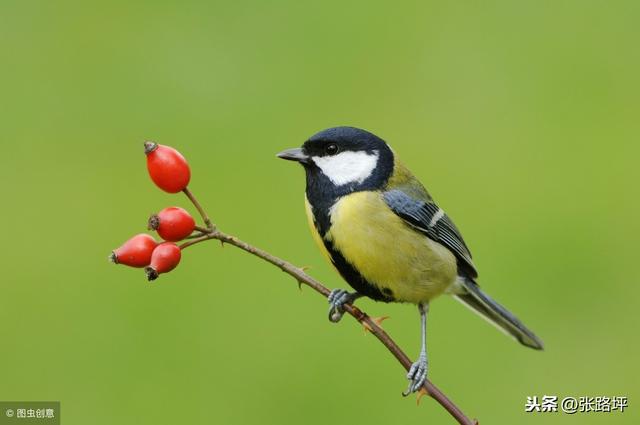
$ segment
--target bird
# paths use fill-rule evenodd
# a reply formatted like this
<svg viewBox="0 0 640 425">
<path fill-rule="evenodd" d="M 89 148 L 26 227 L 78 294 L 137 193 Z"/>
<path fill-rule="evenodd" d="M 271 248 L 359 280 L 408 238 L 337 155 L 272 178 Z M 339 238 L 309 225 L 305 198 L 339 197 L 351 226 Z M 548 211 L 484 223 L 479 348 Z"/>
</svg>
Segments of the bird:
<svg viewBox="0 0 640 425">
<path fill-rule="evenodd" d="M 324 255 L 355 292 L 335 288 L 328 296 L 330 322 L 339 322 L 344 313 L 344 305 L 364 296 L 379 302 L 411 303 L 417 305 L 421 324 L 421 346 L 419 355 L 407 372 L 408 386 L 403 395 L 418 392 L 426 382 L 428 370 L 427 337 L 427 319 L 430 302 L 439 295 L 448 294 L 525 346 L 538 350 L 543 350 L 543 342 L 514 315 L 484 292 L 477 283 L 478 273 L 470 251 L 455 223 L 434 200 L 423 185 L 398 158 L 395 153 L 383 139 L 366 130 L 347 126 L 339 126 L 320 131 L 304 142 L 302 147 L 284 150 L 277 157 L 302 164 L 306 176 L 305 209 L 313 238 Z"/>
</svg>

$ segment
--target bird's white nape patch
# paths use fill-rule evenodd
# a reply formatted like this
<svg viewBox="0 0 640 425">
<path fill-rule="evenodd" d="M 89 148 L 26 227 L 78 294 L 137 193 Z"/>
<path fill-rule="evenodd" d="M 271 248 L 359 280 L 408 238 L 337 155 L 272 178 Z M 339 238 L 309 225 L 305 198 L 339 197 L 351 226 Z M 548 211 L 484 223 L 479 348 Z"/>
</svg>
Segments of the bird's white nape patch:
<svg viewBox="0 0 640 425">
<path fill-rule="evenodd" d="M 313 162 L 319 167 L 323 174 L 327 176 L 333 183 L 339 186 L 351 183 L 361 183 L 369 177 L 377 166 L 379 155 L 378 151 L 374 151 L 370 154 L 366 152 L 345 151 L 333 156 L 312 157 Z"/>
</svg>

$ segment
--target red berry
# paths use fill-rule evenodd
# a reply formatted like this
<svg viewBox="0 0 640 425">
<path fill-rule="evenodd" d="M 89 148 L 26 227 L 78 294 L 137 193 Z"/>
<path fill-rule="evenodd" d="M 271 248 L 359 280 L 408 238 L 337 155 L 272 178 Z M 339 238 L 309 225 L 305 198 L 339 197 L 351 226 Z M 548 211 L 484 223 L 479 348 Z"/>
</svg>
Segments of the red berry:
<svg viewBox="0 0 640 425">
<path fill-rule="evenodd" d="M 157 214 L 150 217 L 148 223 L 149 230 L 156 230 L 161 237 L 167 241 L 179 241 L 190 235 L 195 230 L 195 221 L 191 215 L 185 210 L 179 207 L 169 207 L 164 209 Z"/>
<path fill-rule="evenodd" d="M 109 258 L 113 262 L 117 264 L 122 264 L 133 267 L 143 267 L 147 266 L 151 263 L 152 253 L 157 246 L 157 243 L 152 236 L 145 234 L 138 234 L 127 241 L 120 247 L 112 252 Z"/>
<path fill-rule="evenodd" d="M 171 242 L 164 242 L 156 247 L 151 256 L 151 262 L 149 266 L 145 268 L 146 275 L 149 281 L 154 280 L 161 274 L 169 272 L 175 268 L 179 264 L 181 257 L 181 250 L 177 245 Z"/>
<path fill-rule="evenodd" d="M 156 185 L 161 189 L 170 193 L 176 193 L 181 191 L 186 188 L 190 180 L 190 169 L 188 164 L 184 157 L 176 150 L 168 146 L 160 145 L 153 142 L 144 142 L 145 152 L 147 159 L 147 167 L 151 178 Z"/>
</svg>

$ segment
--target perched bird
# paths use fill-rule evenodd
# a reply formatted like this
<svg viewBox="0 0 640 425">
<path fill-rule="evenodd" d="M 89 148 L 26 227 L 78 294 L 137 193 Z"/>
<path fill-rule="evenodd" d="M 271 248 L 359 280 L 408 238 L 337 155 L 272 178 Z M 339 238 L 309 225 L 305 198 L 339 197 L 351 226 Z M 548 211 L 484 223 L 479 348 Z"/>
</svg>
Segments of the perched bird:
<svg viewBox="0 0 640 425">
<path fill-rule="evenodd" d="M 418 179 L 400 162 L 386 142 L 368 131 L 352 127 L 336 127 L 319 132 L 306 141 L 301 148 L 288 149 L 278 154 L 279 158 L 298 162 L 304 167 L 306 174 L 306 210 L 312 233 L 321 250 L 355 292 L 336 289 L 329 296 L 329 320 L 337 323 L 344 313 L 343 305 L 363 296 L 385 302 L 407 302 L 417 304 L 421 319 L 422 341 L 419 357 L 412 365 L 407 375 L 409 386 L 404 395 L 419 391 L 427 377 L 426 323 L 430 301 L 441 294 L 449 294 L 524 345 L 541 350 L 544 344 L 511 313 L 483 292 L 476 282 L 478 274 L 470 252 L 459 231 L 447 214 L 438 206 Z"/>
</svg>

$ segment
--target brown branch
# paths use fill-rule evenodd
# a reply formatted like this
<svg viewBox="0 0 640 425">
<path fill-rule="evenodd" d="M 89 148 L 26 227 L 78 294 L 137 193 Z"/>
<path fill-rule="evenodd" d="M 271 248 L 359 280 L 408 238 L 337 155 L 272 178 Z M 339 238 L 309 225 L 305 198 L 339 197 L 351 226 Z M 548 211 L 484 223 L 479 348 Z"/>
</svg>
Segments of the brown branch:
<svg viewBox="0 0 640 425">
<path fill-rule="evenodd" d="M 188 188 L 189 187 L 184 187 L 183 191 L 195 207 L 201 216 L 206 226 L 207 230 L 211 231 L 215 229 L 210 219 L 205 211 L 197 200 Z"/>
<path fill-rule="evenodd" d="M 209 240 L 214 239 L 237 247 L 278 267 L 283 271 L 295 278 L 298 284 L 305 284 L 326 297 L 330 294 L 330 290 L 321 283 L 305 273 L 303 269 L 297 267 L 290 263 L 267 252 L 251 245 L 235 237 L 219 231 L 209 220 L 206 214 L 189 191 L 185 188 L 185 193 L 194 204 L 211 230 L 206 231 L 203 235 L 190 240 L 180 245 L 181 249 Z M 345 304 L 344 308 L 346 312 L 368 329 L 391 353 L 408 372 L 412 364 L 408 356 L 404 353 L 391 337 L 373 320 L 364 312 L 352 304 Z M 423 386 L 427 394 L 435 400 L 455 418 L 458 423 L 464 425 L 478 425 L 478 421 L 469 419 L 451 400 L 432 383 L 428 379 Z"/>
</svg>

